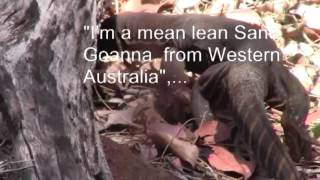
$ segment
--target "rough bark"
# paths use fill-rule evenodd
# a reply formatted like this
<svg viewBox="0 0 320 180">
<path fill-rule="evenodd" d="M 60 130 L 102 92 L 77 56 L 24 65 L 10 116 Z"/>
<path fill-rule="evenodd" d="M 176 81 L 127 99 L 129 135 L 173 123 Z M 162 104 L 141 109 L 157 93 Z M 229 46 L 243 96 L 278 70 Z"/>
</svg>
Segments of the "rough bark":
<svg viewBox="0 0 320 180">
<path fill-rule="evenodd" d="M 11 161 L 34 160 L 33 166 L 19 171 L 15 171 L 7 174 L 7 179 L 57 180 L 61 179 L 76 180 L 95 180 L 112 179 L 100 144 L 100 140 L 94 127 L 90 85 L 81 83 L 87 69 L 92 68 L 92 64 L 86 62 L 82 55 L 83 50 L 94 43 L 89 34 L 83 30 L 83 25 L 90 25 L 95 22 L 95 0 L 0 0 L 0 138 L 1 146 L 0 161 L 7 160 Z"/>
</svg>

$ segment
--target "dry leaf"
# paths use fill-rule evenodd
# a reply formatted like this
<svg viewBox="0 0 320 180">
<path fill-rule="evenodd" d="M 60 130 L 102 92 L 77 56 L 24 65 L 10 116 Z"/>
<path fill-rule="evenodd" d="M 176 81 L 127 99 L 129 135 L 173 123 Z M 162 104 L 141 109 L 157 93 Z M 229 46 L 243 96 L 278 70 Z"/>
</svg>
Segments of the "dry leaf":
<svg viewBox="0 0 320 180">
<path fill-rule="evenodd" d="M 294 67 L 295 68 L 290 69 L 290 71 L 301 83 L 305 88 L 308 91 L 310 91 L 313 85 L 313 81 L 312 80 L 309 76 L 306 70 L 305 66 L 301 65 L 298 65 Z"/>
<path fill-rule="evenodd" d="M 262 21 L 259 15 L 259 14 L 252 10 L 248 9 L 239 9 L 237 10 L 231 11 L 224 14 L 224 16 L 226 16 L 228 18 L 245 22 L 255 25 L 259 26 L 259 28 L 262 24 Z"/>
<path fill-rule="evenodd" d="M 175 10 L 178 10 L 178 12 L 182 12 L 186 9 L 193 8 L 199 4 L 200 0 L 176 0 L 175 6 Z"/>
<path fill-rule="evenodd" d="M 320 8 L 314 7 L 316 6 L 311 6 L 303 4 L 302 4 L 298 6 L 298 8 L 293 12 L 296 14 L 300 15 L 304 19 L 306 26 L 313 29 L 320 30 L 320 23 L 319 19 L 315 18 L 320 16 Z"/>
<path fill-rule="evenodd" d="M 231 152 L 224 148 L 219 146 L 212 146 L 212 148 L 213 152 L 210 154 L 208 158 L 209 164 L 219 170 L 227 172 L 233 171 L 231 172 L 236 172 L 244 176 L 245 179 L 251 178 L 253 171 L 254 173 L 255 165 L 253 162 L 246 161 L 244 160 L 240 157 L 231 153 Z"/>
<path fill-rule="evenodd" d="M 148 133 L 164 133 L 169 134 L 178 138 L 185 139 L 185 140 L 189 139 L 194 139 L 195 137 L 191 131 L 185 128 L 181 125 L 172 125 L 167 123 L 153 122 L 155 123 L 148 124 L 148 125 L 147 129 Z"/>
<path fill-rule="evenodd" d="M 157 124 L 149 125 L 148 130 L 148 135 L 158 147 L 165 148 L 168 146 L 170 151 L 172 152 L 183 160 L 189 163 L 193 166 L 194 166 L 199 155 L 199 151 L 197 146 L 188 141 L 180 139 L 181 137 L 185 137 L 183 138 L 189 137 L 188 132 L 186 129 L 180 126 L 175 126 L 167 124 L 161 123 L 163 124 L 159 123 Z"/>
<path fill-rule="evenodd" d="M 200 137 L 204 137 L 203 140 L 204 140 L 204 144 L 214 144 L 218 142 L 221 142 L 229 138 L 230 136 L 230 128 L 223 123 L 215 120 L 209 120 L 205 122 L 204 122 L 202 126 L 200 127 L 194 132 L 195 134 L 196 135 Z"/>
<path fill-rule="evenodd" d="M 308 114 L 307 118 L 306 119 L 305 124 L 309 126 L 317 121 L 319 121 L 320 119 L 320 109 L 318 109 L 318 110 L 312 113 Z"/>
<path fill-rule="evenodd" d="M 319 39 L 320 39 L 320 29 L 313 29 L 308 27 L 304 27 L 304 29 L 303 29 L 306 34 L 310 39 L 315 41 Z"/>
<path fill-rule="evenodd" d="M 108 118 L 107 122 L 103 125 L 106 130 L 112 126 L 114 126 L 119 125 L 140 128 L 142 128 L 142 126 L 135 123 L 134 122 L 135 118 L 136 118 L 138 113 L 141 111 L 140 107 L 130 107 L 130 108 L 123 110 L 116 111 L 112 111 L 108 116 Z"/>
<path fill-rule="evenodd" d="M 289 56 L 293 56 L 297 54 L 298 53 L 299 53 L 307 57 L 311 56 L 314 52 L 313 48 L 309 45 L 305 43 L 298 43 L 295 41 L 290 41 L 287 46 L 283 48 L 283 50 L 284 54 L 285 54 Z"/>
<path fill-rule="evenodd" d="M 275 1 L 271 1 L 265 2 L 262 4 L 256 7 L 257 11 L 260 12 L 271 12 L 281 15 L 289 8 L 289 3 L 284 0 L 279 0 Z"/>
<path fill-rule="evenodd" d="M 207 10 L 206 13 L 211 14 L 220 14 L 222 12 L 228 12 L 232 11 L 236 9 L 238 5 L 238 2 L 233 0 L 218 0 L 214 2 L 210 9 Z"/>
</svg>

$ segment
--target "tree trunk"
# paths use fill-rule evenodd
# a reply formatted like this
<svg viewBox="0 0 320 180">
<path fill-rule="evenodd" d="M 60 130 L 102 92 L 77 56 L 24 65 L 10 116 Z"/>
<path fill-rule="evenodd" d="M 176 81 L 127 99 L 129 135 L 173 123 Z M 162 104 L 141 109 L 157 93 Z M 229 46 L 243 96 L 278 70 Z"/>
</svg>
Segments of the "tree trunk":
<svg viewBox="0 0 320 180">
<path fill-rule="evenodd" d="M 0 161 L 28 161 L 21 165 L 13 165 L 0 168 L 0 172 L 9 171 L 13 168 L 21 168 L 5 174 L 7 179 L 57 180 L 61 179 L 72 180 L 97 180 L 112 179 L 109 169 L 104 157 L 100 140 L 94 125 L 93 109 L 91 98 L 91 85 L 82 83 L 84 72 L 94 65 L 86 62 L 82 55 L 85 48 L 94 44 L 90 37 L 89 32 L 84 32 L 83 25 L 91 25 L 95 23 L 95 0 L 0 0 L 0 152 Z"/>
</svg>

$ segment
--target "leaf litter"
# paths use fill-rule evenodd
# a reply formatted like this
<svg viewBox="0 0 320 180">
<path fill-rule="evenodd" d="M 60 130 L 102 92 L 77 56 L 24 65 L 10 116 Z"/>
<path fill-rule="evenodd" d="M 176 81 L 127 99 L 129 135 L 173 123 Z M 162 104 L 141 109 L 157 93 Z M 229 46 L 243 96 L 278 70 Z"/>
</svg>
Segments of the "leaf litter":
<svg viewBox="0 0 320 180">
<path fill-rule="evenodd" d="M 102 84 L 95 88 L 95 101 L 96 107 L 95 114 L 101 137 L 107 137 L 121 144 L 126 144 L 140 157 L 157 167 L 163 167 L 180 179 L 249 179 L 255 170 L 255 162 L 238 149 L 242 148 L 227 142 L 231 135 L 228 126 L 215 120 L 204 121 L 199 128 L 194 123 L 202 120 L 190 118 L 187 114 L 190 109 L 186 104 L 190 103 L 187 95 L 170 101 L 174 93 L 168 95 L 164 99 L 162 92 L 165 91 L 160 86 L 120 84 L 113 85 L 107 84 Z M 114 1 L 98 0 L 97 20 L 101 21 L 109 16 L 114 14 L 118 11 L 148 12 L 153 13 L 176 14 L 188 13 L 193 14 L 205 14 L 215 16 L 225 16 L 229 18 L 247 22 L 268 30 L 285 55 L 284 63 L 291 73 L 296 76 L 308 92 L 310 99 L 310 105 L 309 114 L 305 123 L 309 128 L 310 134 L 318 140 L 320 136 L 320 22 L 317 18 L 320 14 L 320 0 L 312 0 L 293 1 L 285 0 L 269 1 L 255 0 L 164 0 L 118 0 Z M 113 71 L 119 69 L 131 72 L 145 67 L 149 72 L 159 70 L 159 59 L 158 61 L 132 65 L 114 62 L 108 65 L 105 71 Z M 312 179 L 320 179 L 320 148 L 315 146 L 315 161 L 296 165 L 298 169 L 305 172 Z M 267 108 L 269 118 L 273 123 L 275 132 L 282 138 L 283 131 L 280 125 L 281 112 L 273 109 Z M 198 75 L 186 73 L 188 80 L 187 88 L 190 88 Z M 163 104 L 156 102 L 163 98 Z M 177 107 L 178 102 L 182 102 L 181 107 Z"/>
</svg>

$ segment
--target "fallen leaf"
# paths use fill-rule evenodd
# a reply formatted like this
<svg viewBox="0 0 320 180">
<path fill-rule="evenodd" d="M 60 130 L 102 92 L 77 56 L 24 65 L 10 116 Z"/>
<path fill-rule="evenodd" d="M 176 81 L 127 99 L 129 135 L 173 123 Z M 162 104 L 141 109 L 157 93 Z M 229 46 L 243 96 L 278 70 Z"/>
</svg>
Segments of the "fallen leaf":
<svg viewBox="0 0 320 180">
<path fill-rule="evenodd" d="M 190 163 L 190 165 L 194 167 L 195 164 L 199 155 L 199 151 L 197 146 L 188 141 L 183 140 L 175 138 L 175 137 L 168 134 L 160 133 L 158 134 L 154 134 L 151 136 L 154 141 L 158 144 L 160 144 L 163 146 L 169 144 L 169 148 L 171 151 L 172 152 L 183 160 L 189 163 Z"/>
<path fill-rule="evenodd" d="M 313 29 L 320 30 L 320 21 L 316 18 L 314 17 L 319 17 L 320 15 L 320 8 L 316 7 L 310 5 L 300 4 L 294 12 L 296 14 L 300 15 L 304 19 L 306 26 Z"/>
<path fill-rule="evenodd" d="M 282 25 L 277 21 L 273 18 L 274 17 L 270 15 L 268 16 L 263 16 L 262 20 L 263 20 L 264 27 L 268 32 L 268 33 L 273 40 L 277 41 L 280 47 L 283 40 Z"/>
<path fill-rule="evenodd" d="M 187 132 L 188 130 L 182 127 L 170 125 L 169 124 L 165 125 L 165 123 L 158 123 L 160 124 L 149 125 L 148 131 L 147 133 L 148 135 L 158 147 L 163 148 L 169 147 L 169 150 L 186 162 L 190 163 L 190 165 L 194 166 L 199 155 L 199 151 L 197 146 L 191 143 L 191 142 L 180 138 L 185 138 L 189 136 Z"/>
<path fill-rule="evenodd" d="M 299 65 L 295 66 L 294 68 L 290 69 L 290 71 L 301 83 L 305 88 L 308 91 L 310 91 L 313 85 L 313 81 L 312 80 L 309 76 L 306 70 L 305 66 Z"/>
<path fill-rule="evenodd" d="M 265 2 L 262 4 L 257 6 L 256 8 L 258 12 L 272 12 L 278 14 L 283 14 L 289 7 L 289 3 L 284 0 L 276 0 L 278 1 L 273 1 Z"/>
<path fill-rule="evenodd" d="M 215 120 L 209 120 L 205 122 L 204 122 L 202 126 L 197 129 L 194 133 L 196 136 L 203 137 L 204 143 L 205 144 L 213 144 L 224 141 L 230 137 L 230 132 L 231 134 L 230 128 L 223 123 Z"/>
<path fill-rule="evenodd" d="M 178 12 L 182 12 L 186 9 L 193 8 L 199 4 L 201 2 L 198 0 L 176 0 L 175 7 L 176 10 L 178 10 Z"/>
<path fill-rule="evenodd" d="M 311 40 L 315 41 L 319 39 L 320 39 L 320 29 L 316 30 L 318 29 L 307 28 L 309 27 L 304 27 L 304 29 L 303 29 L 306 34 Z"/>
<path fill-rule="evenodd" d="M 283 26 L 282 30 L 285 38 L 295 38 L 300 36 L 301 34 L 301 30 L 304 29 L 304 25 L 305 27 L 304 23 L 299 23 L 295 24 L 291 26 Z"/>
<path fill-rule="evenodd" d="M 212 146 L 212 148 L 213 152 L 209 155 L 208 160 L 209 164 L 215 168 L 222 171 L 227 172 L 236 172 L 244 176 L 245 180 L 251 177 L 253 172 L 254 172 L 255 167 L 255 163 L 248 161 L 243 160 L 242 158 L 238 156 L 231 153 L 231 152 L 224 148 L 219 146 Z"/>
<path fill-rule="evenodd" d="M 319 68 L 317 69 L 320 69 L 320 50 L 317 51 L 319 52 L 317 52 L 313 55 L 310 57 L 310 61 L 315 65 Z"/>
<path fill-rule="evenodd" d="M 139 113 L 140 108 L 136 107 L 130 107 L 130 108 L 124 110 L 114 111 L 113 111 L 108 115 L 107 122 L 102 126 L 106 129 L 108 129 L 112 127 L 112 126 L 116 126 L 119 125 L 131 127 L 142 128 L 142 126 L 133 122 L 137 116 L 138 111 Z"/>
<path fill-rule="evenodd" d="M 262 21 L 259 15 L 259 14 L 252 10 L 248 9 L 236 9 L 238 10 L 231 11 L 224 14 L 224 16 L 228 18 L 245 22 L 261 27 L 262 23 Z"/>
<path fill-rule="evenodd" d="M 120 105 L 125 103 L 124 99 L 118 98 L 111 98 L 106 101 L 109 103 L 114 104 L 118 104 L 120 107 Z"/>
<path fill-rule="evenodd" d="M 238 5 L 238 2 L 233 0 L 217 0 L 219 1 L 215 1 L 211 7 L 212 8 L 209 8 L 206 12 L 206 13 L 211 14 L 217 14 L 215 13 L 220 14 L 222 12 L 227 12 L 232 11 L 236 9 Z"/>
<path fill-rule="evenodd" d="M 172 125 L 167 123 L 153 122 L 155 123 L 148 124 L 147 129 L 148 133 L 164 133 L 169 134 L 178 138 L 185 139 L 193 139 L 195 138 L 192 132 L 185 128 L 181 125 Z"/>
<path fill-rule="evenodd" d="M 318 121 L 320 121 L 320 109 L 318 109 L 318 110 L 309 114 L 308 115 L 306 119 L 305 124 L 309 126 Z"/>
</svg>

